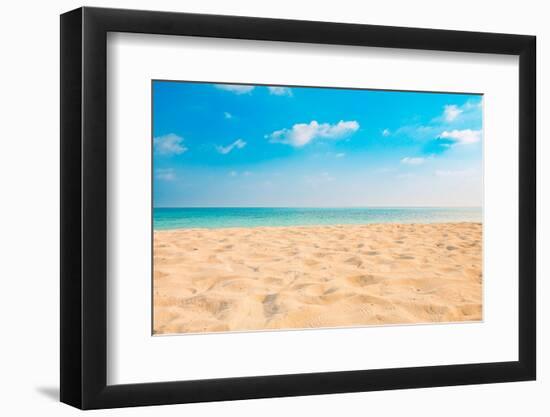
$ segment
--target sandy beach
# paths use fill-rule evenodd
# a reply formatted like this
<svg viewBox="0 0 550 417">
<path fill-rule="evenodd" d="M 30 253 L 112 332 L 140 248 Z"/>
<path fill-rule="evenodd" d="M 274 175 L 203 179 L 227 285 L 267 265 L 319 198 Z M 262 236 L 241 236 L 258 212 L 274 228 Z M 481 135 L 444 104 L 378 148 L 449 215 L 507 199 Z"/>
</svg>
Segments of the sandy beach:
<svg viewBox="0 0 550 417">
<path fill-rule="evenodd" d="M 434 224 L 391 224 L 200 229 L 183 229 L 154 232 L 154 334 L 162 334 L 237 331 L 445 322 L 478 321 L 482 319 L 482 228 L 480 223 L 438 223 Z"/>
</svg>

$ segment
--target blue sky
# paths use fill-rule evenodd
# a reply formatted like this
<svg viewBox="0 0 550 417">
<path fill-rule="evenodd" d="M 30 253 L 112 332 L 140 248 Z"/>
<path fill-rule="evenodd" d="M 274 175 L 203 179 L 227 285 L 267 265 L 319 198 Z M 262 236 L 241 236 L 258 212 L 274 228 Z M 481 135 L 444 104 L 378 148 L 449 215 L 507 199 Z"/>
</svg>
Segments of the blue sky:
<svg viewBox="0 0 550 417">
<path fill-rule="evenodd" d="M 258 206 L 277 207 L 433 206 L 482 206 L 482 96 L 476 95 L 294 87 L 279 87 L 181 82 L 153 81 L 153 182 L 155 207 L 254 207 Z"/>
</svg>

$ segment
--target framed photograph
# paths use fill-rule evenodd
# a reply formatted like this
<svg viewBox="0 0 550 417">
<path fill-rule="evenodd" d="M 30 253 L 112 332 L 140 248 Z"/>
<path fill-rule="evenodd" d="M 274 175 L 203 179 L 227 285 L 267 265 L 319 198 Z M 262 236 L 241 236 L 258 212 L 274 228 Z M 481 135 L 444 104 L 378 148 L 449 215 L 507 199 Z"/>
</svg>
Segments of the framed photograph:
<svg viewBox="0 0 550 417">
<path fill-rule="evenodd" d="M 81 8 L 61 15 L 61 402 L 86 409 L 535 380 L 536 373 L 536 336 L 535 37 L 529 36 L 242 17 L 92 8 Z"/>
</svg>

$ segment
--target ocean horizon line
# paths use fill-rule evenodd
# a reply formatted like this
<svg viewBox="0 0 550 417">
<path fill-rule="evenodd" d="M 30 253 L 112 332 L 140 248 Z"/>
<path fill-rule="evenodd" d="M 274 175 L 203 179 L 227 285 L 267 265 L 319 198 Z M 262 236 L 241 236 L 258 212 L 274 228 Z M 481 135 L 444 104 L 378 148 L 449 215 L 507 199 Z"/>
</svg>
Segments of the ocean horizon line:
<svg viewBox="0 0 550 417">
<path fill-rule="evenodd" d="M 482 207 L 359 207 L 231 207 L 161 207 L 152 209 L 154 229 L 201 228 L 273 226 L 291 226 L 386 223 L 431 223 L 472 221 L 481 223 L 483 215 Z"/>
<path fill-rule="evenodd" d="M 264 206 L 153 206 L 153 209 L 210 209 L 214 208 L 225 209 L 235 209 L 260 208 L 264 209 L 268 208 L 279 209 L 377 209 L 375 208 L 384 209 L 408 209 L 406 208 L 416 209 L 482 209 L 484 206 L 394 206 L 390 205 L 354 206 L 269 206 Z"/>
</svg>

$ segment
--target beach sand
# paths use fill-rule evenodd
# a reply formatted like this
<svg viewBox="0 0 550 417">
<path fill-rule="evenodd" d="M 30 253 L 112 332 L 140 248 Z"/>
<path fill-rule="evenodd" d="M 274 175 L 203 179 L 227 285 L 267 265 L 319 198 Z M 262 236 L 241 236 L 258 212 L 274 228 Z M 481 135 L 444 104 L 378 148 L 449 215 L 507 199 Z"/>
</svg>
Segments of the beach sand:
<svg viewBox="0 0 550 417">
<path fill-rule="evenodd" d="M 437 224 L 384 224 L 362 225 L 206 229 L 184 229 L 154 232 L 154 334 L 163 334 L 332 327 L 395 324 L 474 321 L 482 320 L 482 228 L 480 223 L 441 223 Z"/>
</svg>

